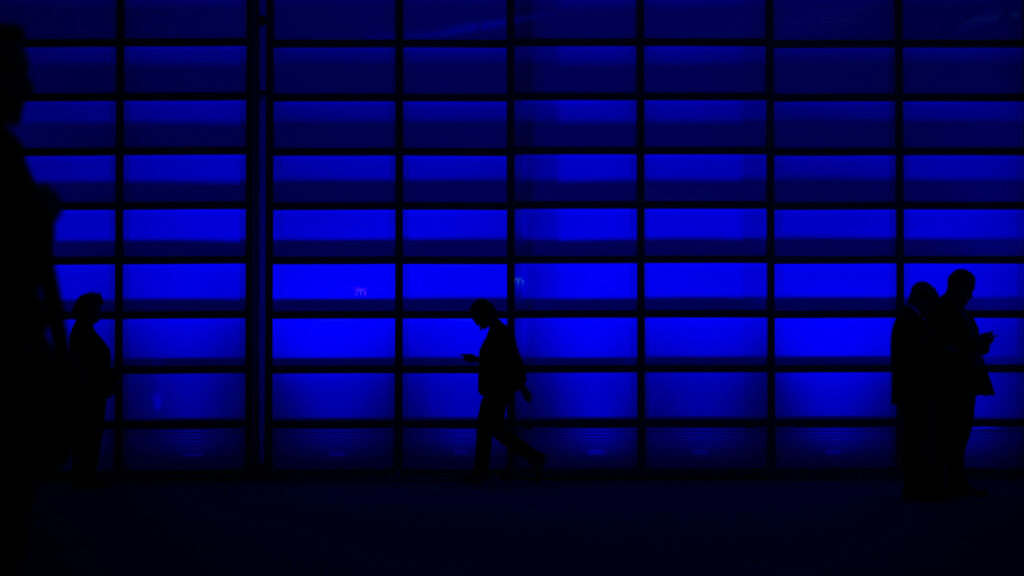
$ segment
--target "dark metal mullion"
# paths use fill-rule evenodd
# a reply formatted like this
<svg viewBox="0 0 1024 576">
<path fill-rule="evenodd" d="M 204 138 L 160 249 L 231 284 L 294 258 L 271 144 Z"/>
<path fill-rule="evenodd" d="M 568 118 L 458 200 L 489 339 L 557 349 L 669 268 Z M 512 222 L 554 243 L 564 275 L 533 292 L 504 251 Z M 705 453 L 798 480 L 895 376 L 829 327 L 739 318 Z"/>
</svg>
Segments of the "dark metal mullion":
<svg viewBox="0 0 1024 576">
<path fill-rule="evenodd" d="M 505 44 L 506 56 L 506 84 L 504 97 L 506 105 L 506 288 L 507 325 L 514 335 L 516 315 L 515 305 L 516 291 L 515 279 L 516 275 L 515 252 L 516 235 L 515 230 L 516 201 L 515 192 L 515 111 L 516 96 L 515 89 L 515 0 L 506 0 L 506 33 Z M 510 426 L 515 427 L 515 395 L 508 406 L 508 420 Z M 510 471 L 515 467 L 515 455 L 510 449 L 506 454 L 506 469 Z"/>
<path fill-rule="evenodd" d="M 765 0 L 765 32 L 766 144 L 766 172 L 765 189 L 767 206 L 766 211 L 766 310 L 767 314 L 766 325 L 767 334 L 766 367 L 767 404 L 766 409 L 766 466 L 769 473 L 775 474 L 777 457 L 776 424 L 775 317 L 776 300 L 775 295 L 775 123 L 775 103 L 774 64 L 775 48 L 774 23 L 774 0 Z"/>
<path fill-rule="evenodd" d="M 256 417 L 258 407 L 254 387 L 258 382 L 260 354 L 256 346 L 257 340 L 254 335 L 259 328 L 260 321 L 254 301 L 259 293 L 259 264 L 256 260 L 260 250 L 257 244 L 261 237 L 259 226 L 260 218 L 257 201 L 260 183 L 258 178 L 259 162 L 259 86 L 260 60 L 258 56 L 259 44 L 259 0 L 247 0 L 247 38 L 246 49 L 247 79 L 246 103 L 248 152 L 246 159 L 246 210 L 247 238 L 245 314 L 246 322 L 246 365 L 244 397 L 245 445 L 245 466 L 248 471 L 254 471 L 259 463 L 258 421 Z"/>
<path fill-rule="evenodd" d="M 403 208 L 404 194 L 404 55 L 405 46 L 404 25 L 404 0 L 395 0 L 395 92 L 392 96 L 395 103 L 394 117 L 395 121 L 395 248 L 396 252 L 395 271 L 395 352 L 393 442 L 393 469 L 396 476 L 400 475 L 403 469 L 404 453 L 403 401 L 404 379 L 403 339 L 404 333 L 404 212 Z"/>
<path fill-rule="evenodd" d="M 114 363 L 115 373 L 119 375 L 121 393 L 115 396 L 114 441 L 114 471 L 121 472 L 124 468 L 123 388 L 124 342 L 124 321 L 123 317 L 124 305 L 123 282 L 124 252 L 124 137 L 125 129 L 124 108 L 125 86 L 125 0 L 117 0 L 116 11 L 115 75 L 116 81 L 115 110 L 115 235 L 114 284 L 115 298 L 114 321 L 115 325 L 114 334 Z"/>
<path fill-rule="evenodd" d="M 646 318 L 645 263 L 646 256 L 645 227 L 645 169 L 646 153 L 645 130 L 645 103 L 646 95 L 645 72 L 645 0 L 636 0 L 635 25 L 636 43 L 635 47 L 636 101 L 636 197 L 638 205 L 636 214 L 637 284 L 636 300 L 637 328 L 637 403 L 636 407 L 637 425 L 636 465 L 638 470 L 642 472 L 646 470 L 647 439 L 646 404 Z"/>
<path fill-rule="evenodd" d="M 264 468 L 271 472 L 274 468 L 273 438 L 275 426 L 273 414 L 273 393 L 274 381 L 273 348 L 272 344 L 274 319 L 273 298 L 273 275 L 275 259 L 273 240 L 274 223 L 274 211 L 270 207 L 274 205 L 274 164 L 273 157 L 275 131 L 274 126 L 274 105 L 275 101 L 274 70 L 276 42 L 275 35 L 275 0 L 266 0 L 265 29 L 265 96 L 263 100 L 265 106 L 264 127 L 266 135 L 266 149 L 269 160 L 264 165 L 265 206 L 261 208 L 265 224 L 263 243 L 264 247 L 264 263 L 265 282 L 263 283 L 264 313 L 265 322 L 263 327 L 264 335 L 263 345 L 265 352 L 263 360 L 263 368 L 265 376 L 262 391 L 263 404 L 262 409 L 263 420 L 262 433 L 264 438 L 263 451 Z"/>
<path fill-rule="evenodd" d="M 895 0 L 893 4 L 894 12 L 894 37 L 896 44 L 894 49 L 894 122 L 895 172 L 895 217 L 896 296 L 894 304 L 894 315 L 900 307 L 903 299 L 905 280 L 904 268 L 906 263 L 904 245 L 904 155 L 902 150 L 904 143 L 903 120 L 904 93 L 903 78 L 903 49 L 902 45 L 903 29 L 903 0 Z M 892 468 L 899 466 L 899 450 L 893 450 Z M 899 447 L 899 427 L 893 426 L 895 445 Z M 890 417 L 889 422 L 894 423 Z"/>
</svg>

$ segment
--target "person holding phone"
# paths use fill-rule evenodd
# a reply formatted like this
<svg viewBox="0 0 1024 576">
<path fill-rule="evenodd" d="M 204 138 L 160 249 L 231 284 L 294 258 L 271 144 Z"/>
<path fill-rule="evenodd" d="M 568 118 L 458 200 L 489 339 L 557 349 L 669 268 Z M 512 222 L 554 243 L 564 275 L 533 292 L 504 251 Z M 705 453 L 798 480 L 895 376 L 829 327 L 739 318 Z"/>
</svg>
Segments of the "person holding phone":
<svg viewBox="0 0 1024 576">
<path fill-rule="evenodd" d="M 505 413 L 518 391 L 528 403 L 532 400 L 533 394 L 526 386 L 526 370 L 511 330 L 500 320 L 497 310 L 488 300 L 478 299 L 470 307 L 471 317 L 480 329 L 489 330 L 478 355 L 462 354 L 465 361 L 479 364 L 478 381 L 478 391 L 482 397 L 478 416 L 475 458 L 475 469 L 468 479 L 476 484 L 489 478 L 492 437 L 504 444 L 509 451 L 521 455 L 530 462 L 539 478 L 548 457 L 535 449 L 506 428 Z"/>
</svg>

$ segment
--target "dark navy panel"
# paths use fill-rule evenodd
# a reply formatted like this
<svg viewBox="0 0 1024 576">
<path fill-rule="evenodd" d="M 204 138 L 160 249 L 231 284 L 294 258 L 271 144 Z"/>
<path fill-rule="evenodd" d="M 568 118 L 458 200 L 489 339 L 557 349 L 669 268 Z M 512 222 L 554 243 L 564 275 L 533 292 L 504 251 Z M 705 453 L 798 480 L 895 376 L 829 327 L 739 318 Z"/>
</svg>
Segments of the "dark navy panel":
<svg viewBox="0 0 1024 576">
<path fill-rule="evenodd" d="M 755 93 L 764 91 L 766 86 L 765 47 L 683 47 L 653 46 L 644 48 L 644 75 L 645 89 L 648 93 L 665 92 L 713 93 L 724 92 L 740 93 L 744 92 Z"/>
<path fill-rule="evenodd" d="M 115 194 L 116 162 L 114 156 L 27 156 L 25 160 L 33 177 L 38 184 L 51 187 L 58 195 L 62 202 L 110 202 L 114 200 Z"/>
<path fill-rule="evenodd" d="M 503 102 L 404 102 L 404 144 L 409 147 L 472 148 L 504 148 L 507 142 L 506 123 L 507 105 Z"/>
<path fill-rule="evenodd" d="M 742 469 L 763 467 L 767 460 L 767 433 L 764 427 L 738 428 L 669 428 L 651 427 L 646 430 L 646 467 L 653 469 Z"/>
<path fill-rule="evenodd" d="M 245 101 L 127 101 L 125 105 L 125 145 L 130 147 L 245 147 L 247 130 L 246 105 Z"/>
<path fill-rule="evenodd" d="M 394 363 L 395 347 L 395 319 L 283 319 L 272 319 L 272 352 L 275 366 L 304 365 L 390 365 Z"/>
<path fill-rule="evenodd" d="M 714 38 L 763 38 L 765 33 L 765 2 L 761 0 L 644 0 L 645 36 L 649 38 Z"/>
<path fill-rule="evenodd" d="M 767 268 L 765 264 L 753 263 L 727 264 L 723 263 L 646 263 L 645 268 L 645 307 L 649 310 L 765 310 L 767 303 Z"/>
<path fill-rule="evenodd" d="M 762 155 L 647 155 L 644 160 L 645 200 L 682 202 L 691 201 L 764 201 L 766 192 L 766 157 Z"/>
<path fill-rule="evenodd" d="M 906 39 L 973 40 L 1006 40 L 1021 39 L 1024 34 L 1021 24 L 1021 5 L 1019 0 L 903 0 L 903 34 Z"/>
<path fill-rule="evenodd" d="M 379 373 L 346 373 L 304 374 L 273 374 L 273 418 L 286 420 L 299 419 L 389 419 L 394 417 L 395 375 Z"/>
<path fill-rule="evenodd" d="M 904 160 L 904 199 L 911 202 L 1024 202 L 1024 156 L 921 156 L 907 155 Z"/>
<path fill-rule="evenodd" d="M 393 147 L 395 140 L 395 102 L 274 102 L 274 146 L 280 148 L 378 148 Z"/>
<path fill-rule="evenodd" d="M 116 53 L 114 48 L 102 47 L 76 47 L 72 48 L 54 47 L 28 47 L 26 51 L 33 92 L 37 94 L 108 94 L 116 92 Z"/>
<path fill-rule="evenodd" d="M 404 419 L 447 419 L 454 418 L 475 419 L 478 414 L 480 399 L 477 386 L 478 375 L 474 373 L 408 373 L 403 375 L 402 390 L 403 409 L 402 414 Z"/>
<path fill-rule="evenodd" d="M 646 418 L 764 418 L 767 414 L 767 375 L 762 372 L 684 372 L 680 373 L 664 372 L 652 372 L 645 375 Z"/>
<path fill-rule="evenodd" d="M 629 470 L 637 466 L 637 430 L 630 428 L 532 428 L 521 433 L 522 437 L 533 446 L 550 457 L 547 466 L 553 469 L 606 469 Z"/>
<path fill-rule="evenodd" d="M 892 210 L 777 210 L 775 214 L 776 234 L 775 253 L 781 256 L 890 256 L 896 251 L 896 213 Z"/>
<path fill-rule="evenodd" d="M 164 430 L 152 429 L 124 430 L 123 435 L 123 466 L 129 470 L 239 470 L 245 464 L 246 430 L 239 429 L 196 429 Z"/>
<path fill-rule="evenodd" d="M 775 53 L 775 91 L 779 94 L 885 94 L 892 93 L 894 88 L 894 48 L 776 48 Z"/>
<path fill-rule="evenodd" d="M 507 181 L 508 161 L 506 156 L 405 156 L 403 161 L 404 181 L 403 200 L 410 202 L 505 202 L 507 198 Z"/>
<path fill-rule="evenodd" d="M 124 374 L 123 379 L 123 416 L 125 420 L 223 419 L 243 419 L 245 415 L 245 374 L 241 373 L 187 373 L 183 374 Z"/>
<path fill-rule="evenodd" d="M 530 209 L 517 211 L 515 220 L 516 254 L 525 256 L 630 256 L 636 253 L 636 211 L 627 209 Z"/>
<path fill-rule="evenodd" d="M 895 29 L 893 0 L 777 0 L 774 4 L 774 15 L 775 37 L 782 40 L 840 40 L 887 40 L 893 38 Z"/>
<path fill-rule="evenodd" d="M 636 49 L 632 47 L 601 46 L 575 47 L 523 46 L 515 49 L 515 90 L 521 93 L 565 93 L 580 92 L 603 93 L 630 93 L 636 90 Z"/>
<path fill-rule="evenodd" d="M 124 200 L 131 202 L 244 202 L 246 198 L 246 157 L 242 155 L 177 155 L 171 156 L 149 155 L 141 156 L 129 155 L 124 157 Z"/>
<path fill-rule="evenodd" d="M 739 255 L 760 256 L 766 252 L 766 211 L 757 209 L 647 209 L 645 213 L 645 250 L 648 255 L 666 256 Z"/>
<path fill-rule="evenodd" d="M 507 215 L 505 210 L 408 210 L 404 212 L 403 229 L 404 248 L 406 256 L 457 256 L 498 257 L 507 255 Z"/>
<path fill-rule="evenodd" d="M 966 465 L 970 468 L 1007 469 L 1019 470 L 1024 468 L 1024 459 L 1020 458 L 1024 451 L 1024 428 L 1018 427 L 1009 428 L 981 427 L 976 426 L 972 431 L 966 454 Z"/>
<path fill-rule="evenodd" d="M 244 319 L 227 318 L 223 319 L 124 319 L 124 361 L 127 366 L 242 366 L 245 360 L 246 336 Z"/>
<path fill-rule="evenodd" d="M 969 148 L 978 147 L 1024 147 L 1024 102 L 905 102 L 904 107 L 904 141 L 906 146 L 913 147 Z"/>
<path fill-rule="evenodd" d="M 474 428 L 452 429 L 407 428 L 402 431 L 403 437 L 402 453 L 404 469 L 420 470 L 428 469 L 470 470 L 474 467 L 476 432 Z M 490 465 L 491 469 L 504 469 L 507 461 L 507 453 L 505 448 L 500 442 L 493 442 Z"/>
<path fill-rule="evenodd" d="M 1024 91 L 1024 75 L 1020 72 L 1024 67 L 1024 49 L 1018 48 L 904 48 L 904 89 L 906 93 L 975 94 L 1019 94 Z"/>
<path fill-rule="evenodd" d="M 274 90 L 282 94 L 342 94 L 389 93 L 395 90 L 395 48 L 356 48 L 276 48 L 274 54 Z"/>
<path fill-rule="evenodd" d="M 116 117 L 114 102 L 97 101 L 73 102 L 30 101 L 25 103 L 20 124 L 10 127 L 11 133 L 18 138 L 22 145 L 27 148 L 72 148 L 113 147 L 116 139 L 115 135 Z"/>
<path fill-rule="evenodd" d="M 273 304 L 275 310 L 290 311 L 390 310 L 395 308 L 395 264 L 274 264 L 273 269 Z"/>
<path fill-rule="evenodd" d="M 125 52 L 125 90 L 130 93 L 187 93 L 244 92 L 246 88 L 247 73 L 246 64 L 246 49 L 242 47 L 126 47 Z"/>
<path fill-rule="evenodd" d="M 767 346 L 767 322 L 765 318 L 668 318 L 661 317 L 645 319 L 646 358 L 648 364 L 733 365 L 755 365 L 764 363 Z"/>
<path fill-rule="evenodd" d="M 564 147 L 585 146 L 589 147 L 632 146 L 636 145 L 636 103 L 631 101 L 601 101 L 564 100 L 560 101 L 515 101 L 515 141 L 518 146 Z"/>
<path fill-rule="evenodd" d="M 527 385 L 535 397 L 528 404 L 520 395 L 516 395 L 516 419 L 538 420 L 568 418 L 637 418 L 637 375 L 632 373 L 533 373 L 528 376 Z"/>
<path fill-rule="evenodd" d="M 892 146 L 894 141 L 894 124 L 895 111 L 893 102 L 776 102 L 775 107 L 775 119 L 776 123 L 775 146 L 782 147 L 858 148 Z M 912 144 L 907 140 L 906 145 L 926 146 L 929 144 Z"/>
<path fill-rule="evenodd" d="M 896 159 L 891 156 L 776 156 L 775 161 L 775 199 L 779 202 L 890 202 L 895 198 L 896 174 Z"/>
<path fill-rule="evenodd" d="M 54 266 L 59 291 L 62 304 L 65 310 L 71 310 L 78 297 L 89 292 L 99 292 L 104 298 L 102 310 L 108 312 L 114 310 L 115 283 L 114 266 L 110 264 L 60 264 Z"/>
<path fill-rule="evenodd" d="M 124 210 L 124 248 L 126 256 L 244 256 L 246 252 L 246 211 L 239 209 L 205 210 Z"/>
<path fill-rule="evenodd" d="M 659 101 L 645 102 L 645 141 L 647 146 L 716 147 L 736 146 L 741 147 L 765 146 L 766 138 L 766 106 L 764 101 Z"/>
<path fill-rule="evenodd" d="M 886 372 L 858 373 L 811 372 L 807 373 L 780 373 L 776 375 L 776 418 L 892 418 L 897 413 L 891 402 L 891 375 Z"/>
<path fill-rule="evenodd" d="M 775 347 L 776 363 L 780 365 L 888 365 L 890 357 L 890 340 L 893 318 L 777 318 L 775 322 Z"/>
<path fill-rule="evenodd" d="M 637 265 L 631 264 L 602 263 L 598 264 L 516 264 L 515 271 L 516 310 L 635 310 L 637 303 Z"/>
<path fill-rule="evenodd" d="M 632 365 L 636 363 L 637 347 L 637 318 L 519 318 L 515 324 L 516 336 L 521 354 L 528 365 L 552 364 L 571 365 L 622 364 Z"/>
<path fill-rule="evenodd" d="M 55 257 L 113 257 L 115 250 L 115 215 L 113 210 L 62 210 L 56 219 L 53 252 Z"/>
<path fill-rule="evenodd" d="M 22 27 L 28 39 L 113 39 L 117 34 L 117 0 L 76 0 L 72 3 L 65 0 L 5 0 L 3 5 L 4 9 L 3 20 Z"/>
<path fill-rule="evenodd" d="M 775 264 L 775 305 L 778 310 L 799 311 L 820 310 L 824 311 L 855 310 L 888 311 L 895 309 L 897 302 L 897 269 L 895 264 Z M 906 286 L 909 291 L 911 278 L 908 274 Z"/>
<path fill-rule="evenodd" d="M 278 210 L 274 212 L 273 248 L 275 256 L 392 256 L 395 250 L 395 212 L 390 210 Z"/>
<path fill-rule="evenodd" d="M 469 47 L 447 48 L 405 48 L 403 68 L 405 94 L 503 94 L 506 90 L 506 48 L 473 48 Z"/>
<path fill-rule="evenodd" d="M 122 285 L 125 310 L 151 310 L 156 311 L 179 310 L 199 311 L 216 310 L 245 310 L 246 287 L 246 266 L 242 264 L 124 264 Z"/>
<path fill-rule="evenodd" d="M 274 200 L 280 202 L 389 202 L 394 200 L 395 180 L 395 160 L 393 156 L 275 156 L 273 160 Z"/>
<path fill-rule="evenodd" d="M 976 419 L 995 419 L 1024 418 L 1024 373 L 1018 372 L 991 372 L 990 376 L 995 392 L 995 396 L 976 396 Z"/>
<path fill-rule="evenodd" d="M 466 354 L 478 354 L 485 335 L 473 321 L 468 318 L 447 318 L 441 319 L 407 318 L 402 320 L 403 325 L 402 344 L 403 361 L 407 365 L 465 367 L 469 366 L 461 355 Z"/>
<path fill-rule="evenodd" d="M 405 264 L 403 268 L 403 286 L 404 308 L 408 310 L 427 310 L 468 312 L 471 303 L 479 298 L 486 298 L 500 310 L 506 309 L 507 279 L 507 270 L 505 264 Z"/>
<path fill-rule="evenodd" d="M 394 430 L 385 428 L 355 429 L 300 429 L 278 428 L 273 433 L 273 468 L 285 470 L 361 470 L 386 469 L 392 467 L 394 462 Z"/>
<path fill-rule="evenodd" d="M 982 256 L 1000 256 L 1019 257 L 1024 251 L 1024 210 L 905 210 L 904 251 L 909 256 L 977 257 Z"/>
<path fill-rule="evenodd" d="M 780 468 L 890 468 L 896 465 L 897 460 L 895 431 L 888 427 L 854 428 L 789 428 L 784 427 L 776 429 L 776 466 Z"/>
<path fill-rule="evenodd" d="M 247 0 L 125 0 L 125 33 L 127 38 L 244 38 L 247 30 Z"/>
<path fill-rule="evenodd" d="M 633 201 L 636 196 L 637 161 L 634 155 L 521 155 L 515 157 L 515 175 L 516 199 L 526 201 Z"/>
<path fill-rule="evenodd" d="M 909 263 L 904 265 L 905 281 L 905 297 L 909 297 L 909 293 L 913 283 L 921 281 L 928 282 L 941 293 L 946 289 L 948 276 L 956 269 L 967 269 L 976 277 L 976 284 L 969 307 L 973 311 L 1024 310 L 1024 264 L 919 264 Z"/>
<path fill-rule="evenodd" d="M 506 35 L 506 0 L 403 0 L 405 38 L 414 39 L 447 40 L 480 39 L 504 39 Z"/>
<path fill-rule="evenodd" d="M 635 0 L 515 0 L 515 35 L 519 38 L 633 38 L 636 31 L 636 13 Z"/>
<path fill-rule="evenodd" d="M 396 30 L 395 0 L 289 0 L 284 2 L 276 2 L 274 7 L 275 35 L 277 39 L 313 39 L 332 40 L 355 39 L 394 39 Z"/>
</svg>

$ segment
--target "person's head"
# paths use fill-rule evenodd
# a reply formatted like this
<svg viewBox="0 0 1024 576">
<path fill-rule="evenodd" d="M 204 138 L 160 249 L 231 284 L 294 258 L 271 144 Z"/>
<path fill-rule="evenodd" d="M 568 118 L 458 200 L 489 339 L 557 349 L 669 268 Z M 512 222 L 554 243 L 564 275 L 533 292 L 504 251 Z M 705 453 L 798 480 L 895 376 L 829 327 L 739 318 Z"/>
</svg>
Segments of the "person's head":
<svg viewBox="0 0 1024 576">
<path fill-rule="evenodd" d="M 481 329 L 493 326 L 495 322 L 500 322 L 498 312 L 492 303 L 485 299 L 479 299 L 474 301 L 470 308 L 470 313 L 473 320 Z"/>
<path fill-rule="evenodd" d="M 931 284 L 922 281 L 915 283 L 912 287 L 908 300 L 908 304 L 914 306 L 926 316 L 930 314 L 939 300 L 939 295 L 937 291 Z"/>
<path fill-rule="evenodd" d="M 72 315 L 75 320 L 90 324 L 94 324 L 99 320 L 101 308 L 103 304 L 103 298 L 98 292 L 90 292 L 80 296 L 75 303 L 72 310 Z"/>
<path fill-rule="evenodd" d="M 944 297 L 950 300 L 954 305 L 962 307 L 966 306 L 972 298 L 975 285 L 975 278 L 973 274 L 967 270 L 963 269 L 957 269 L 950 274 L 947 280 L 947 288 Z"/>
<path fill-rule="evenodd" d="M 24 102 L 31 96 L 32 89 L 28 69 L 28 62 L 24 46 L 24 36 L 20 28 L 0 23 L 0 109 L 4 126 L 20 123 Z"/>
</svg>

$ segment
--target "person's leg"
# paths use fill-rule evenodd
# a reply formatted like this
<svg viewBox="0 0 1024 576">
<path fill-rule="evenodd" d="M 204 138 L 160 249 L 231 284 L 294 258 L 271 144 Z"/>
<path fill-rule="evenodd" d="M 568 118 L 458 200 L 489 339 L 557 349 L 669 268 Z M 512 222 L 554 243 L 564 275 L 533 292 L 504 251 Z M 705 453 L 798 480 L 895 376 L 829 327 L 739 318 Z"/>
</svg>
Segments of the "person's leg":
<svg viewBox="0 0 1024 576">
<path fill-rule="evenodd" d="M 924 490 L 923 481 L 922 450 L 923 444 L 922 431 L 923 427 L 922 408 L 918 403 L 906 403 L 900 407 L 901 433 L 901 462 L 903 470 L 903 497 L 914 497 L 923 495 Z"/>
<path fill-rule="evenodd" d="M 492 439 L 496 430 L 501 428 L 504 420 L 505 405 L 492 397 L 484 396 L 481 401 L 477 424 L 474 476 L 485 476 L 489 473 L 492 443 Z"/>
<path fill-rule="evenodd" d="M 975 397 L 971 394 L 962 394 L 950 404 L 947 426 L 948 432 L 946 450 L 946 464 L 950 490 L 954 492 L 960 492 L 970 489 L 966 476 L 965 463 L 965 454 L 973 423 L 975 404 Z"/>
<path fill-rule="evenodd" d="M 511 452 L 519 455 L 525 458 L 535 467 L 542 463 L 543 454 L 518 437 L 513 431 L 507 429 L 506 424 L 504 419 L 505 409 L 503 404 L 500 425 L 494 429 L 493 434 L 494 438 L 500 442 Z"/>
</svg>

